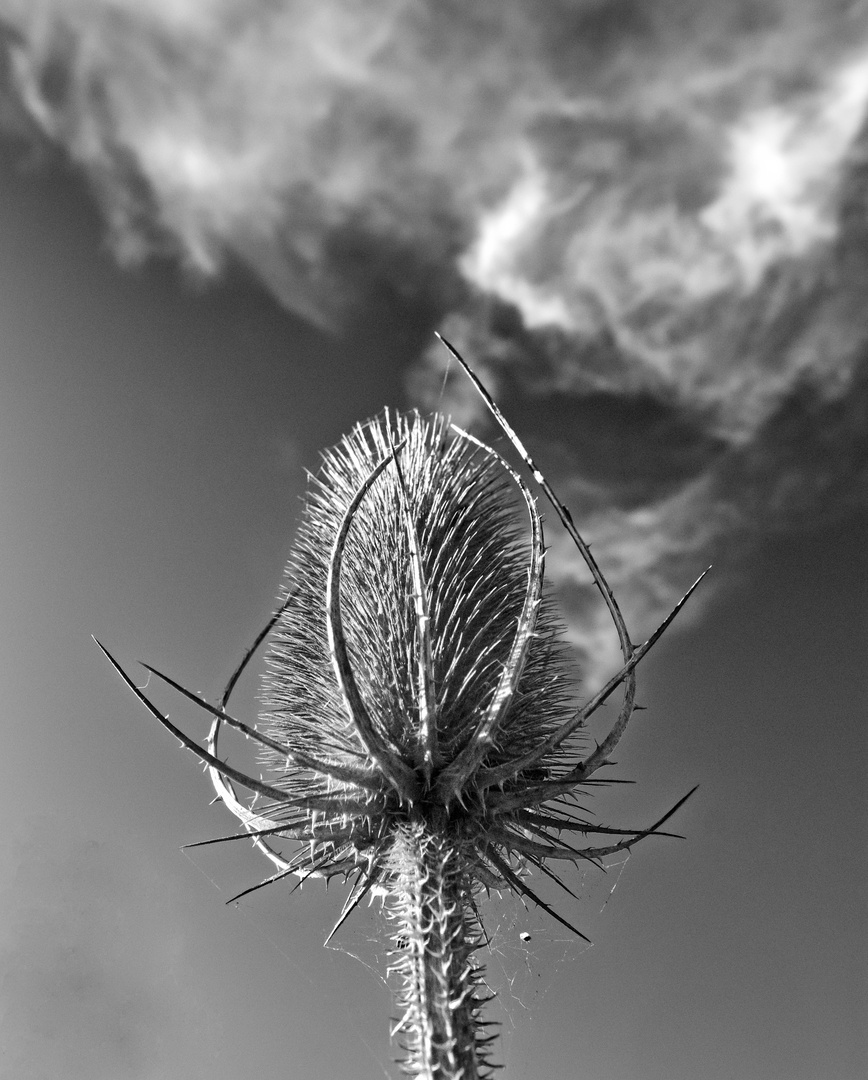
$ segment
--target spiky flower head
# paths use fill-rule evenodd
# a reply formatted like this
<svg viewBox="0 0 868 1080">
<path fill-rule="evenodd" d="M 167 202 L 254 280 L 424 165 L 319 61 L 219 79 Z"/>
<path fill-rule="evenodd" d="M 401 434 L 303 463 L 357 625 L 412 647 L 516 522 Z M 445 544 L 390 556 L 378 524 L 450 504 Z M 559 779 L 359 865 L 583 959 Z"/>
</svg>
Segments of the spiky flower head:
<svg viewBox="0 0 868 1080">
<path fill-rule="evenodd" d="M 477 953 L 484 939 L 482 893 L 492 889 L 510 889 L 584 936 L 535 894 L 528 877 L 534 866 L 560 882 L 550 863 L 599 859 L 659 830 L 681 803 L 648 829 L 608 828 L 592 821 L 575 798 L 617 745 L 634 707 L 636 665 L 682 606 L 638 649 L 631 643 L 617 603 L 575 525 L 482 385 L 464 365 L 507 435 L 531 469 L 587 563 L 616 624 L 625 666 L 581 708 L 574 705 L 577 682 L 552 602 L 544 593 L 545 551 L 541 519 L 534 498 L 520 477 L 497 452 L 443 418 L 387 413 L 357 428 L 324 454 L 323 466 L 310 483 L 280 606 L 254 647 L 274 628 L 260 726 L 253 728 L 226 713 L 229 695 L 252 650 L 232 677 L 219 707 L 205 703 L 168 677 L 152 671 L 215 716 L 207 749 L 198 746 L 156 709 L 109 655 L 123 678 L 156 717 L 207 763 L 219 794 L 279 869 L 271 879 L 343 876 L 353 882 L 338 925 L 374 890 L 383 895 L 392 938 L 391 968 L 398 978 L 399 1023 L 407 1073 L 430 1080 L 474 1080 L 490 1069 L 480 1012 L 487 997 Z M 216 736 L 225 722 L 257 741 L 266 775 L 257 781 L 219 758 Z M 583 726 L 598 706 L 622 683 L 625 695 L 618 719 L 604 739 L 584 756 Z M 255 792 L 255 807 L 238 799 L 236 782 Z M 614 834 L 610 843 L 588 846 L 588 835 Z M 287 856 L 273 838 L 296 843 Z"/>
<path fill-rule="evenodd" d="M 272 782 L 291 798 L 314 796 L 360 810 L 345 812 L 346 859 L 384 860 L 394 831 L 419 820 L 448 833 L 470 863 L 491 869 L 492 826 L 508 827 L 518 810 L 496 810 L 501 796 L 537 786 L 564 758 L 564 746 L 551 749 L 531 769 L 510 769 L 570 718 L 570 667 L 552 606 L 542 598 L 543 545 L 539 516 L 527 490 L 497 454 L 442 419 L 388 414 L 357 429 L 324 455 L 322 470 L 313 479 L 286 577 L 290 596 L 276 631 L 266 679 L 267 734 L 289 751 L 289 758 L 267 747 L 262 754 Z M 525 496 L 532 524 L 526 537 L 518 529 L 511 480 Z M 492 771 L 506 768 L 508 773 L 492 784 Z M 327 868 L 326 849 L 314 846 Z M 294 759 L 316 764 L 299 770 Z M 293 817 L 320 812 L 297 809 Z M 275 804 L 268 816 L 284 812 Z"/>
<path fill-rule="evenodd" d="M 472 1019 L 480 1004 L 478 974 L 468 959 L 476 944 L 473 908 L 479 888 L 504 884 L 503 869 L 516 857 L 524 790 L 538 792 L 540 781 L 563 761 L 564 746 L 549 749 L 536 764 L 489 783 L 493 772 L 527 756 L 571 717 L 569 661 L 552 607 L 542 596 L 543 544 L 539 514 L 524 484 L 495 452 L 442 419 L 386 413 L 376 421 L 359 427 L 325 454 L 321 471 L 313 477 L 287 573 L 289 596 L 274 637 L 266 680 L 267 734 L 289 754 L 264 748 L 269 783 L 286 792 L 287 802 L 276 800 L 259 812 L 311 838 L 291 864 L 296 872 L 359 874 L 347 911 L 371 888 L 380 888 L 390 899 L 396 937 L 403 942 L 394 963 L 405 984 L 424 986 L 443 1002 L 420 1006 L 417 993 L 403 987 L 410 1068 L 417 1070 L 438 1043 L 450 1077 L 463 1057 L 482 1058 Z M 520 531 L 514 492 L 524 501 L 531 527 Z M 464 999 L 460 1010 L 447 1004 Z"/>
</svg>

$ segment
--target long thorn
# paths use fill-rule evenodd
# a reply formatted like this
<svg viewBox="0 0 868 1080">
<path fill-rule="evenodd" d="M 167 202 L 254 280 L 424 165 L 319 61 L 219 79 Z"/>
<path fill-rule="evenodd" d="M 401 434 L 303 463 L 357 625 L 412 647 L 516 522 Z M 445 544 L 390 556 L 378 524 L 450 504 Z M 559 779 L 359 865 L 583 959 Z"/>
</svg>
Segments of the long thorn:
<svg viewBox="0 0 868 1080">
<path fill-rule="evenodd" d="M 349 716 L 364 747 L 381 773 L 406 801 L 411 801 L 416 791 L 416 777 L 397 754 L 391 751 L 375 728 L 357 685 L 350 661 L 343 625 L 340 597 L 340 580 L 345 542 L 354 517 L 362 501 L 373 484 L 403 446 L 403 442 L 373 468 L 349 504 L 335 538 L 330 556 L 326 590 L 327 625 L 329 645 L 335 675 Z"/>
<path fill-rule="evenodd" d="M 227 683 L 221 697 L 221 706 L 225 708 L 237 682 L 243 673 L 253 655 L 287 609 L 297 593 L 297 589 L 291 589 L 285 600 L 273 613 L 269 620 L 248 649 Z"/>
<path fill-rule="evenodd" d="M 388 439 L 396 474 L 403 522 L 408 545 L 412 583 L 417 645 L 416 700 L 418 713 L 420 757 L 424 776 L 427 784 L 439 762 L 437 725 L 435 720 L 436 698 L 433 663 L 428 588 L 421 557 L 418 532 L 410 510 L 409 496 L 398 452 L 394 447 L 389 430 Z"/>
<path fill-rule="evenodd" d="M 253 791 L 280 802 L 287 802 L 287 793 L 248 776 L 240 771 L 218 759 L 199 746 L 157 709 L 134 683 L 104 645 L 94 637 L 93 639 L 125 682 L 137 697 L 156 718 L 190 750 L 206 763 L 223 775 L 232 779 Z"/>
<path fill-rule="evenodd" d="M 506 862 L 499 857 L 495 852 L 488 850 L 486 856 L 506 880 L 548 914 L 572 932 L 590 944 L 590 939 L 555 911 L 522 882 L 519 876 L 513 872 Z"/>
<path fill-rule="evenodd" d="M 618 633 L 625 661 L 629 659 L 632 647 L 624 620 L 612 590 L 598 566 L 588 545 L 578 533 L 569 510 L 559 499 L 518 436 L 485 387 L 454 346 L 435 330 L 435 335 L 459 363 L 477 390 L 498 423 L 530 469 L 591 571 L 594 580 L 609 610 Z"/>
<path fill-rule="evenodd" d="M 543 585 L 545 546 L 542 523 L 531 493 L 521 478 L 498 453 L 453 424 L 453 429 L 499 461 L 518 486 L 526 503 L 531 523 L 531 561 L 528 573 L 528 585 L 511 650 L 492 698 L 470 739 L 454 761 L 445 769 L 438 780 L 437 789 L 442 800 L 447 803 L 461 791 L 489 750 L 512 700 L 524 671 L 538 616 Z"/>
<path fill-rule="evenodd" d="M 584 852 L 595 858 L 600 858 L 630 848 L 646 837 L 654 835 L 668 835 L 658 832 L 660 826 L 666 822 L 695 792 L 700 785 L 696 785 L 684 796 L 657 822 L 647 829 L 624 841 L 607 847 L 585 848 Z"/>
<path fill-rule="evenodd" d="M 369 790 L 379 790 L 379 785 L 372 780 L 370 776 L 349 766 L 325 762 L 302 752 L 290 750 L 241 721 L 234 718 L 223 709 L 215 707 L 147 663 L 141 665 L 172 687 L 221 721 L 242 732 L 246 736 L 276 752 L 298 767 L 308 769 L 347 783 L 351 783 Z"/>
<path fill-rule="evenodd" d="M 711 568 L 710 566 L 700 575 L 648 639 L 634 651 L 628 662 L 569 720 L 531 751 L 522 757 L 481 773 L 478 779 L 480 787 L 485 788 L 500 783 L 537 764 L 576 730 L 584 725 L 587 719 L 634 670 L 669 626 Z M 615 724 L 593 753 L 561 780 L 579 782 L 602 766 L 621 738 L 629 718 L 622 710 Z"/>
<path fill-rule="evenodd" d="M 344 905 L 340 915 L 324 942 L 324 947 L 328 944 L 339 929 L 357 907 L 375 882 L 379 869 L 375 862 L 363 878 L 356 882 Z"/>
</svg>

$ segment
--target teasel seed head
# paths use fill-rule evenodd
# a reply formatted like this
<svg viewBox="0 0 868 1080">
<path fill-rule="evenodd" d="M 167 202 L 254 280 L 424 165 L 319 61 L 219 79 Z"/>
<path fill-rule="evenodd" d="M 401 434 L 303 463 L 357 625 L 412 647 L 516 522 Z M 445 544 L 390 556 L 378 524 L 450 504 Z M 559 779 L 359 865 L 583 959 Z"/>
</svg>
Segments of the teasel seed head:
<svg viewBox="0 0 868 1080">
<path fill-rule="evenodd" d="M 151 666 L 147 669 L 213 716 L 206 747 L 200 746 L 157 709 L 104 647 L 109 660 L 153 715 L 206 763 L 217 794 L 242 822 L 246 831 L 205 843 L 251 837 L 277 866 L 277 874 L 246 892 L 283 878 L 340 877 L 353 882 L 333 934 L 367 895 L 382 894 L 392 937 L 391 972 L 398 979 L 396 1032 L 405 1050 L 404 1071 L 423 1080 L 476 1080 L 492 1071 L 481 1012 L 488 997 L 481 962 L 485 893 L 504 889 L 537 906 L 581 937 L 585 936 L 531 887 L 536 868 L 567 890 L 550 864 L 596 862 L 661 830 L 690 793 L 647 829 L 599 826 L 575 798 L 608 762 L 634 711 L 636 666 L 669 625 L 697 584 L 641 646 L 632 643 L 615 597 L 570 516 L 486 390 L 453 348 L 446 342 L 542 489 L 587 564 L 612 617 L 621 646 L 624 666 L 581 706 L 574 704 L 579 683 L 552 600 L 544 589 L 545 550 L 541 517 L 527 485 L 496 451 L 442 418 L 388 412 L 356 428 L 329 451 L 310 483 L 280 605 L 229 681 L 218 706 L 209 704 Z M 273 630 L 263 695 L 266 711 L 255 728 L 227 713 L 229 696 L 255 650 Z M 220 758 L 217 739 L 224 724 L 257 742 L 264 775 L 258 780 Z M 603 740 L 588 748 L 584 728 L 594 712 L 618 687 L 624 687 L 620 713 Z M 253 804 L 238 797 L 236 784 L 255 792 Z M 523 506 L 528 525 L 522 530 L 516 510 Z M 588 844 L 595 835 L 610 842 Z"/>
</svg>

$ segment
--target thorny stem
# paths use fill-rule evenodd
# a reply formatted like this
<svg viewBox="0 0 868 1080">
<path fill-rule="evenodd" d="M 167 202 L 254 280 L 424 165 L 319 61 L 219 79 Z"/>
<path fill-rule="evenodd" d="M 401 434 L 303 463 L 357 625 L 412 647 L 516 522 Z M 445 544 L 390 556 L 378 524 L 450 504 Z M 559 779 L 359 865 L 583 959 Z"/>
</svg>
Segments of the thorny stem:
<svg viewBox="0 0 868 1080">
<path fill-rule="evenodd" d="M 393 1034 L 398 1034 L 406 1054 L 402 1069 L 416 1080 L 477 1080 L 490 1075 L 486 1052 L 487 1039 L 481 1033 L 479 1013 L 490 995 L 485 994 L 481 971 L 473 954 L 483 941 L 471 901 L 471 884 L 462 869 L 460 855 L 439 830 L 417 820 L 397 832 L 392 850 L 393 883 L 389 915 L 392 924 L 393 960 L 389 971 L 399 979 L 397 1003 L 401 1011 Z"/>
</svg>

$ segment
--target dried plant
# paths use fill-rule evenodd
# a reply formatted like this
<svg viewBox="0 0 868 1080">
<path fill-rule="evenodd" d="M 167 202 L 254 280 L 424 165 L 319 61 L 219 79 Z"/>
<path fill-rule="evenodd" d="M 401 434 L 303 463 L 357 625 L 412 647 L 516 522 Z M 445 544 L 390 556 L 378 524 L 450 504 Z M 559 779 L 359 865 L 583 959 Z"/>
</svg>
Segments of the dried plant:
<svg viewBox="0 0 868 1080">
<path fill-rule="evenodd" d="M 229 839 L 251 837 L 278 867 L 271 879 L 340 876 L 352 882 L 337 928 L 373 890 L 383 895 L 400 1014 L 397 1023 L 406 1074 L 427 1080 L 475 1080 L 493 1071 L 482 1011 L 489 994 L 482 976 L 484 897 L 490 890 L 510 890 L 583 938 L 583 934 L 537 894 L 531 874 L 537 870 L 564 886 L 550 864 L 594 862 L 656 834 L 688 796 L 648 828 L 612 828 L 594 823 L 575 795 L 601 781 L 594 775 L 607 764 L 634 711 L 636 666 L 664 631 L 693 589 L 643 645 L 633 646 L 615 597 L 570 517 L 485 389 L 453 348 L 447 344 L 530 469 L 581 553 L 611 614 L 621 645 L 624 665 L 588 702 L 574 707 L 575 677 L 552 601 L 544 593 L 545 551 L 541 518 L 527 485 L 496 451 L 439 417 L 387 413 L 355 430 L 329 451 L 312 483 L 287 574 L 287 595 L 232 677 L 218 706 L 210 705 L 149 665 L 147 669 L 213 715 L 206 748 L 188 737 L 154 706 L 105 649 L 109 660 L 152 714 L 208 765 L 213 785 L 246 830 Z M 254 728 L 227 713 L 228 698 L 254 651 L 273 630 L 266 682 L 266 712 Z M 217 742 L 223 723 L 256 740 L 267 780 L 250 776 L 219 758 Z M 592 714 L 621 685 L 624 703 L 608 735 L 587 754 L 583 730 Z M 521 531 L 515 511 L 516 491 L 530 520 L 528 537 Z M 253 792 L 255 807 L 239 799 L 236 783 Z M 289 856 L 275 843 L 295 841 Z"/>
</svg>

